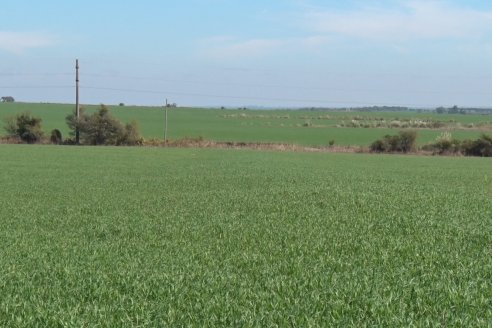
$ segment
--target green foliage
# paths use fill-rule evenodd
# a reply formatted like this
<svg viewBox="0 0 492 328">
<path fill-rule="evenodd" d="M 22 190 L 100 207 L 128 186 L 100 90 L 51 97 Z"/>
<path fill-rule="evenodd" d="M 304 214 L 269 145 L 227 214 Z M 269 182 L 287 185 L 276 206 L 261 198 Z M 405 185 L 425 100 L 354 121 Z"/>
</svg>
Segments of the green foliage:
<svg viewBox="0 0 492 328">
<path fill-rule="evenodd" d="M 79 129 L 81 142 L 82 144 L 93 145 L 135 145 L 143 143 L 140 135 L 137 122 L 133 120 L 131 123 L 124 125 L 110 113 L 109 108 L 102 104 L 99 109 L 91 115 L 87 115 L 82 109 L 80 113 L 78 120 L 74 112 L 65 119 L 71 131 L 71 135 L 74 135 L 76 130 Z"/>
<path fill-rule="evenodd" d="M 129 123 L 126 124 L 124 128 L 120 134 L 120 138 L 118 140 L 117 145 L 143 145 L 143 142 L 145 140 L 141 137 L 140 132 L 139 126 L 137 121 L 134 120 Z"/>
<path fill-rule="evenodd" d="M 428 144 L 423 147 L 423 150 L 428 150 L 432 151 L 437 154 L 461 154 L 467 156 L 492 157 L 492 137 L 485 134 L 483 134 L 478 138 L 474 140 L 468 140 L 460 141 L 453 138 L 450 133 L 444 133 L 433 143 Z"/>
<path fill-rule="evenodd" d="M 473 140 L 465 140 L 462 144 L 462 150 L 465 155 L 469 156 L 492 157 L 492 137 L 485 134 L 482 134 L 479 139 Z"/>
<path fill-rule="evenodd" d="M 492 115 L 459 115 L 437 114 L 429 112 L 418 113 L 412 112 L 353 112 L 309 110 L 249 110 L 181 108 L 169 111 L 168 138 L 173 140 L 188 137 L 203 136 L 206 140 L 222 142 L 253 142 L 295 144 L 305 146 L 317 146 L 324 147 L 330 139 L 335 139 L 338 146 L 356 145 L 367 147 L 375 140 L 387 135 L 397 134 L 402 127 L 388 128 L 388 124 L 366 128 L 339 128 L 342 121 L 348 122 L 356 116 L 362 118 L 364 122 L 392 122 L 397 119 L 401 126 L 414 121 L 440 121 L 446 124 L 445 129 L 451 131 L 457 140 L 477 139 L 481 133 L 492 131 Z M 70 131 L 65 122 L 65 117 L 73 111 L 74 105 L 51 104 L 0 103 L 0 118 L 16 115 L 22 111 L 29 110 L 36 116 L 43 119 L 43 127 L 48 134 L 54 128 L 60 129 L 65 139 Z M 111 114 L 122 122 L 138 121 L 142 135 L 147 139 L 155 138 L 162 139 L 164 134 L 164 115 L 162 107 L 127 106 L 109 106 Z M 422 128 L 418 130 L 418 145 L 433 142 L 443 131 L 439 129 Z M 99 106 L 83 105 L 88 116 L 99 110 Z M 301 128 L 305 120 L 310 120 L 314 126 Z M 242 118 L 239 114 L 245 114 L 247 118 Z"/>
<path fill-rule="evenodd" d="M 406 153 L 411 151 L 415 151 L 416 147 L 416 141 L 417 135 L 416 131 L 400 131 L 398 137 L 397 142 L 395 148 L 398 151 Z"/>
<path fill-rule="evenodd" d="M 0 102 L 5 103 L 11 103 L 15 102 L 15 99 L 11 96 L 5 96 L 0 98 Z"/>
<path fill-rule="evenodd" d="M 41 125 L 42 119 L 32 116 L 29 112 L 19 114 L 14 117 L 6 119 L 5 122 L 5 129 L 10 137 L 16 137 L 24 142 L 29 143 L 33 143 L 40 142 L 43 137 L 43 133 Z"/>
<path fill-rule="evenodd" d="M 424 327 L 486 327 L 492 320 L 492 286 L 490 277 L 492 234 L 492 198 L 490 162 L 475 158 L 459 158 L 268 152 L 187 149 L 95 147 L 28 147 L 0 144 L 0 219 L 0 327 Z"/>
<path fill-rule="evenodd" d="M 443 155 L 460 154 L 462 150 L 462 144 L 460 140 L 453 138 L 451 133 L 447 132 L 443 132 L 440 136 L 436 138 L 435 142 L 423 146 L 422 149 L 426 151 L 431 151 L 435 154 Z"/>
<path fill-rule="evenodd" d="M 76 114 L 76 110 L 75 110 L 70 114 L 66 116 L 65 121 L 70 131 L 69 134 L 73 137 L 75 136 L 75 132 L 78 128 L 80 132 L 80 130 L 85 123 L 89 116 L 85 114 L 85 110 L 81 107 L 79 110 L 79 118 L 77 118 Z"/>
<path fill-rule="evenodd" d="M 101 105 L 100 109 L 95 113 L 89 116 L 84 119 L 80 129 L 81 137 L 84 143 L 92 145 L 116 145 L 124 132 L 122 124 L 110 114 L 109 110 L 105 105 Z"/>
<path fill-rule="evenodd" d="M 371 144 L 370 148 L 372 152 L 401 152 L 405 153 L 415 151 L 416 147 L 416 143 L 417 133 L 414 131 L 400 131 L 398 135 L 387 135 L 380 139 L 375 141 Z"/>
<path fill-rule="evenodd" d="M 51 130 L 50 141 L 52 144 L 56 144 L 58 145 L 63 143 L 62 133 L 57 129 Z"/>
</svg>

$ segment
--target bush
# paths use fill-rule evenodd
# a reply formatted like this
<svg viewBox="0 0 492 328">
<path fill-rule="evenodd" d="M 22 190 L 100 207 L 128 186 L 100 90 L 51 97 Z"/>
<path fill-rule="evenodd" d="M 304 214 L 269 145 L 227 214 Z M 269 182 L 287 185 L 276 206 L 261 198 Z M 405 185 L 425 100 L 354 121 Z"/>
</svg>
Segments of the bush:
<svg viewBox="0 0 492 328">
<path fill-rule="evenodd" d="M 133 121 L 125 125 L 124 130 L 123 130 L 117 143 L 117 145 L 143 145 L 144 141 L 140 134 L 139 129 L 138 123 L 135 121 Z"/>
<path fill-rule="evenodd" d="M 457 140 L 452 137 L 451 133 L 447 132 L 443 132 L 440 136 L 437 137 L 435 142 L 427 145 L 422 149 L 431 151 L 435 154 L 443 155 L 444 154 L 457 154 L 461 152 L 461 141 Z"/>
<path fill-rule="evenodd" d="M 65 138 L 62 143 L 64 145 L 76 145 L 76 142 L 74 138 L 70 137 L 69 138 Z"/>
<path fill-rule="evenodd" d="M 385 144 L 385 139 L 379 139 L 375 141 L 370 145 L 370 150 L 371 152 L 382 153 L 387 151 L 386 142 Z"/>
<path fill-rule="evenodd" d="M 415 151 L 416 147 L 416 143 L 417 133 L 414 131 L 401 131 L 399 134 L 397 142 L 397 147 L 398 147 L 397 151 L 400 151 L 406 153 L 411 151 Z"/>
<path fill-rule="evenodd" d="M 53 144 L 59 145 L 63 143 L 62 135 L 60 131 L 57 129 L 55 129 L 51 131 L 50 142 Z"/>
<path fill-rule="evenodd" d="M 435 142 L 437 143 L 432 144 L 432 149 L 434 153 L 441 154 L 455 154 L 460 153 L 461 149 L 461 143 L 459 140 L 453 139 L 451 140 L 442 140 Z"/>
<path fill-rule="evenodd" d="M 80 137 L 81 143 L 91 145 L 131 145 L 142 144 L 143 141 L 140 135 L 137 123 L 134 122 L 124 125 L 111 114 L 106 106 L 102 105 L 101 106 L 98 111 L 91 115 L 87 115 L 82 110 L 78 119 L 74 113 L 66 117 L 67 124 L 72 131 L 70 135 L 74 135 L 77 128 L 80 132 Z"/>
<path fill-rule="evenodd" d="M 417 135 L 415 131 L 400 131 L 398 135 L 387 135 L 380 139 L 375 141 L 371 144 L 370 149 L 373 152 L 380 152 L 378 153 L 387 152 L 401 152 L 406 153 L 415 150 L 416 146 L 416 139 Z"/>
<path fill-rule="evenodd" d="M 435 143 L 428 144 L 422 148 L 425 150 L 433 151 L 435 155 L 436 154 L 462 154 L 467 156 L 492 157 L 492 137 L 484 134 L 475 140 L 466 140 L 462 141 L 462 142 L 451 137 L 451 134 L 447 133 L 443 133 L 442 135 L 437 138 Z"/>
<path fill-rule="evenodd" d="M 465 140 L 462 144 L 461 148 L 464 155 L 469 156 L 492 157 L 492 136 L 487 135 L 483 134 L 478 139 L 474 140 Z"/>
<path fill-rule="evenodd" d="M 22 141 L 30 144 L 40 142 L 44 136 L 41 125 L 42 120 L 33 116 L 29 113 L 21 113 L 14 117 L 6 119 L 6 124 L 5 129 L 10 137 L 14 137 L 18 138 Z"/>
</svg>

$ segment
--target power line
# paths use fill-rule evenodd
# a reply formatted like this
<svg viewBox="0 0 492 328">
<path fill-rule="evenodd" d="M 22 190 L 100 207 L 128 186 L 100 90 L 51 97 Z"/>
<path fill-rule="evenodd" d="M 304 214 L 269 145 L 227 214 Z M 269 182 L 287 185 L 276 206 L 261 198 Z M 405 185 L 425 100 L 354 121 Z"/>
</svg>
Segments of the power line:
<svg viewBox="0 0 492 328">
<path fill-rule="evenodd" d="M 335 104 L 347 106 L 349 104 L 367 106 L 375 105 L 382 106 L 415 107 L 433 107 L 437 106 L 436 104 L 430 105 L 402 103 L 392 103 L 372 101 L 352 100 L 343 100 L 337 99 L 330 100 L 324 99 L 288 98 L 251 96 L 231 95 L 224 95 L 203 93 L 183 92 L 168 90 L 148 90 L 142 89 L 116 88 L 92 86 L 81 86 L 79 89 L 109 91 L 115 92 L 130 93 L 152 94 L 161 95 L 172 95 L 193 97 L 240 100 L 259 101 L 289 102 L 296 103 L 302 103 L 307 104 L 311 103 L 316 104 Z M 76 86 L 70 85 L 34 85 L 30 86 L 0 86 L 0 89 L 72 89 Z"/>
<path fill-rule="evenodd" d="M 378 92 L 382 91 L 382 88 L 378 89 L 359 89 L 361 88 L 353 89 L 331 88 L 291 85 L 284 85 L 264 84 L 252 83 L 216 82 L 204 81 L 182 80 L 171 79 L 155 77 L 129 76 L 121 75 L 85 74 L 85 76 L 96 78 L 113 79 L 142 80 L 176 83 L 193 84 L 211 86 L 209 85 L 226 86 L 232 86 L 256 88 L 271 88 L 284 89 L 307 90 L 331 92 L 342 92 L 346 93 L 353 92 Z M 449 94 L 449 91 L 415 90 L 412 90 L 384 89 L 385 92 L 404 94 L 415 94 L 444 95 Z M 490 95 L 490 92 L 461 92 L 456 92 L 452 94 L 473 95 Z"/>
<path fill-rule="evenodd" d="M 157 81 L 175 83 L 191 84 L 208 86 L 212 85 L 223 86 L 232 86 L 254 88 L 269 88 L 318 91 L 350 93 L 359 92 L 382 92 L 383 88 L 354 88 L 348 89 L 333 87 L 328 88 L 320 87 L 293 85 L 280 85 L 270 84 L 248 83 L 219 82 L 188 80 L 171 79 L 159 77 L 134 76 L 101 74 L 93 73 L 87 73 L 83 76 L 95 78 L 110 79 L 124 79 L 136 81 L 140 80 Z M 440 95 L 447 95 L 450 91 L 416 90 L 412 90 L 390 89 L 384 88 L 384 92 L 388 92 L 408 95 L 417 94 Z M 0 73 L 0 76 L 18 77 L 27 76 L 53 77 L 56 76 L 71 76 L 74 74 L 61 72 L 59 73 L 25 74 L 21 73 Z M 6 86 L 0 87 L 6 89 L 20 89 L 24 88 L 28 89 L 55 88 L 69 88 L 69 86 L 46 86 L 32 86 L 22 87 Z M 452 91 L 453 94 L 467 95 L 471 96 L 475 95 L 479 96 L 490 95 L 490 92 L 477 92 L 479 91 L 468 92 Z"/>
<path fill-rule="evenodd" d="M 349 104 L 365 105 L 374 104 L 388 106 L 398 106 L 421 107 L 424 105 L 404 104 L 400 104 L 381 102 L 353 100 L 334 100 L 306 98 L 265 97 L 257 96 L 228 95 L 188 92 L 184 92 L 168 90 L 160 90 L 162 91 L 143 89 L 121 88 L 116 88 L 93 86 L 82 86 L 81 89 L 98 90 L 103 90 L 117 92 L 154 94 L 163 95 L 171 94 L 181 96 L 224 99 L 234 99 L 239 100 L 262 101 L 289 102 L 298 103 Z M 354 89 L 328 88 L 287 85 L 279 85 L 239 83 L 228 83 L 201 81 L 178 80 L 156 77 L 134 76 L 125 76 L 101 74 L 84 74 L 84 76 L 99 78 L 163 81 L 178 83 L 186 83 L 202 85 L 212 85 L 265 88 L 275 88 L 303 90 L 315 90 L 333 93 L 334 92 L 354 93 L 359 92 L 381 92 L 384 88 L 376 89 Z M 69 89 L 74 88 L 74 85 L 42 85 L 10 86 L 0 86 L 0 89 Z M 385 92 L 408 94 L 449 94 L 449 91 L 413 90 L 392 90 L 384 89 Z M 26 74 L 20 73 L 0 73 L 0 76 L 42 76 L 46 77 L 51 76 L 70 76 L 74 73 L 68 73 L 60 72 L 58 73 Z M 452 92 L 452 94 L 481 95 L 492 95 L 488 92 L 458 92 Z M 434 105 L 428 107 L 434 107 Z"/>
<path fill-rule="evenodd" d="M 0 73 L 0 77 L 47 77 L 66 76 L 71 76 L 74 74 L 72 73 L 36 73 L 38 74 L 30 73 Z"/>
<path fill-rule="evenodd" d="M 63 89 L 72 88 L 75 86 L 70 86 L 62 85 L 64 86 L 58 85 L 44 85 L 40 86 L 0 86 L 0 89 Z"/>
<path fill-rule="evenodd" d="M 246 100 L 257 101 L 280 101 L 285 102 L 308 103 L 340 104 L 356 104 L 361 105 L 376 104 L 382 106 L 420 107 L 427 107 L 422 105 L 410 104 L 401 104 L 367 101 L 339 100 L 313 99 L 287 98 L 261 97 L 227 95 L 220 95 L 196 93 L 191 93 L 171 91 L 140 90 L 136 89 L 127 89 L 103 87 L 81 87 L 81 89 L 98 90 L 112 91 L 121 92 L 142 93 L 164 95 L 170 94 L 174 95 L 196 97 L 200 97 L 224 99 Z M 433 105 L 428 107 L 434 107 Z"/>
</svg>

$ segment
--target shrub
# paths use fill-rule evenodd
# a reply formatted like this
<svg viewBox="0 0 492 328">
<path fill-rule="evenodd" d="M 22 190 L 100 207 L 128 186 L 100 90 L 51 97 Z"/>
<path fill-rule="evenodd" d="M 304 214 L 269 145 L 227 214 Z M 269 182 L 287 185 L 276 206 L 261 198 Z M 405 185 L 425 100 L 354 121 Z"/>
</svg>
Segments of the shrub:
<svg viewBox="0 0 492 328">
<path fill-rule="evenodd" d="M 373 152 L 401 152 L 406 153 L 415 150 L 416 146 L 416 139 L 417 135 L 415 131 L 400 131 L 398 135 L 387 135 L 380 139 L 375 141 L 371 144 L 370 149 Z"/>
<path fill-rule="evenodd" d="M 443 132 L 440 136 L 437 137 L 435 143 L 432 143 L 423 147 L 424 150 L 428 150 L 433 151 L 434 154 L 456 154 L 461 152 L 461 141 L 457 140 L 452 137 L 451 133 L 447 132 Z"/>
<path fill-rule="evenodd" d="M 32 144 L 41 141 L 44 135 L 42 129 L 41 124 L 42 120 L 33 116 L 29 113 L 21 113 L 14 117 L 6 119 L 6 124 L 5 129 L 10 137 L 14 137 L 18 138 L 24 142 Z"/>
<path fill-rule="evenodd" d="M 465 140 L 462 144 L 461 148 L 463 153 L 468 156 L 492 157 L 492 136 L 487 136 L 489 135 L 482 134 L 478 139 L 474 140 Z"/>
<path fill-rule="evenodd" d="M 117 145 L 143 145 L 144 141 L 140 134 L 139 129 L 138 123 L 135 121 L 133 121 L 127 124 L 126 124 L 117 142 Z"/>
<path fill-rule="evenodd" d="M 444 133 L 437 138 L 435 142 L 427 145 L 422 148 L 425 150 L 433 151 L 436 154 L 458 154 L 460 153 L 466 156 L 492 157 L 492 137 L 484 134 L 475 140 L 468 140 L 460 141 L 453 138 L 450 133 Z"/>
<path fill-rule="evenodd" d="M 441 154 L 456 154 L 460 152 L 461 150 L 461 143 L 459 140 L 453 139 L 451 140 L 446 140 L 436 141 L 436 143 L 432 144 L 431 147 L 434 152 L 434 153 Z"/>
<path fill-rule="evenodd" d="M 414 151 L 416 148 L 416 143 L 417 133 L 414 131 L 400 131 L 399 134 L 397 141 L 398 149 L 395 151 L 407 152 Z"/>
<path fill-rule="evenodd" d="M 51 143 L 54 144 L 59 145 L 63 143 L 62 136 L 61 132 L 57 129 L 55 129 L 51 131 L 50 140 Z"/>
<path fill-rule="evenodd" d="M 373 152 L 381 153 L 389 151 L 388 150 L 387 144 L 385 138 L 381 139 L 379 139 L 373 142 L 370 146 L 370 151 Z"/>
<path fill-rule="evenodd" d="M 76 145 L 76 142 L 74 138 L 70 137 L 69 138 L 65 138 L 62 143 L 64 145 Z"/>
<path fill-rule="evenodd" d="M 134 122 L 124 125 L 111 114 L 106 106 L 102 105 L 101 106 L 98 111 L 89 116 L 82 111 L 81 112 L 79 118 L 75 117 L 75 113 L 67 116 L 66 120 L 69 127 L 72 131 L 70 135 L 74 135 L 77 128 L 79 129 L 81 142 L 85 144 L 94 145 L 134 145 L 144 143 L 139 133 L 138 124 Z"/>
</svg>

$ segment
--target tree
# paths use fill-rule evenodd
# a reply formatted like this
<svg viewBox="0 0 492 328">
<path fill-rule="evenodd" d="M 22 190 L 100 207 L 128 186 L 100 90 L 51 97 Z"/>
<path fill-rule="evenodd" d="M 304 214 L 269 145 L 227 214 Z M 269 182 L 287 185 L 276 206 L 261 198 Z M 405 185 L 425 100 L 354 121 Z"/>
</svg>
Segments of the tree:
<svg viewBox="0 0 492 328">
<path fill-rule="evenodd" d="M 436 109 L 436 113 L 440 114 L 444 114 L 447 113 L 447 109 L 446 109 L 443 107 L 439 107 L 437 108 Z"/>
<path fill-rule="evenodd" d="M 29 143 L 35 143 L 40 141 L 43 137 L 43 133 L 41 125 L 42 119 L 34 117 L 29 113 L 21 113 L 14 117 L 6 119 L 6 124 L 5 129 L 10 137 L 17 137 L 24 142 Z"/>
<path fill-rule="evenodd" d="M 456 105 L 455 105 L 447 111 L 449 112 L 447 113 L 452 114 L 458 114 L 459 112 L 459 107 Z"/>
<path fill-rule="evenodd" d="M 10 102 L 15 102 L 15 99 L 13 97 L 9 96 L 5 96 L 0 98 L 1 102 L 7 102 L 12 103 Z"/>
<path fill-rule="evenodd" d="M 74 135 L 77 128 L 79 129 L 81 142 L 84 144 L 93 145 L 132 145 L 140 143 L 141 139 L 136 122 L 124 125 L 111 114 L 109 108 L 102 104 L 98 111 L 89 116 L 82 110 L 80 111 L 80 115 L 78 119 L 74 113 L 66 117 L 66 121 L 71 131 L 71 135 Z"/>
</svg>

